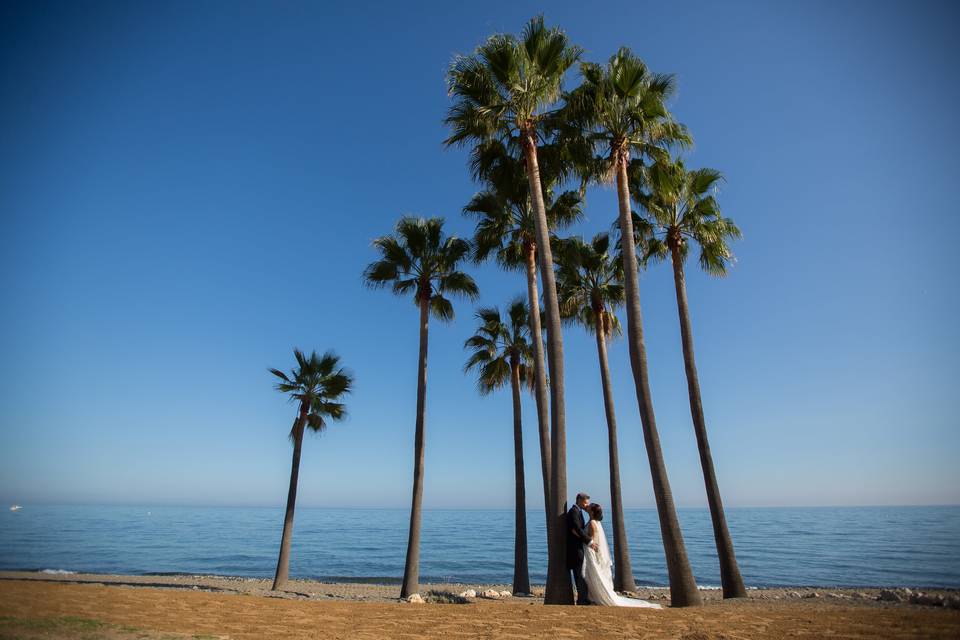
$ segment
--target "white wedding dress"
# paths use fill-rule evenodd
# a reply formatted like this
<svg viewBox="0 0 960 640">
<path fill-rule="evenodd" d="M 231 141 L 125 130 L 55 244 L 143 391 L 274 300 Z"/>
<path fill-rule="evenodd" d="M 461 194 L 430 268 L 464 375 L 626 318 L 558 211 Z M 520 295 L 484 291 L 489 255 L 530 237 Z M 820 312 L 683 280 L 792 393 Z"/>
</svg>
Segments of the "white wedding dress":
<svg viewBox="0 0 960 640">
<path fill-rule="evenodd" d="M 618 595 L 614 590 L 612 573 L 612 561 L 604 530 L 600 522 L 591 521 L 590 525 L 593 529 L 593 540 L 598 546 L 598 550 L 594 551 L 589 545 L 585 545 L 583 576 L 587 586 L 588 598 L 592 604 L 607 606 L 634 607 L 661 609 L 661 605 L 641 600 Z"/>
</svg>

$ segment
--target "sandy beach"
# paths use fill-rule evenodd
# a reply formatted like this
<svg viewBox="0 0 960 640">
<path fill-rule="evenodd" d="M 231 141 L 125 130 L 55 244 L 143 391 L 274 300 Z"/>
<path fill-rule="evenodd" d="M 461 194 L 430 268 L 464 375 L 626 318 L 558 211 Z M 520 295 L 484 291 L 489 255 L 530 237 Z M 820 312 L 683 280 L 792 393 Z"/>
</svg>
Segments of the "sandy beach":
<svg viewBox="0 0 960 640">
<path fill-rule="evenodd" d="M 722 602 L 717 591 L 705 590 L 706 607 L 657 611 L 587 607 L 544 607 L 539 597 L 477 598 L 466 604 L 410 604 L 397 601 L 397 585 L 292 581 L 286 594 L 271 594 L 268 580 L 215 577 L 173 576 L 115 576 L 84 574 L 53 575 L 21 572 L 0 572 L 0 638 L 49 639 L 126 638 L 452 638 L 680 638 L 684 640 L 794 638 L 955 638 L 960 636 L 960 609 L 877 600 L 880 589 L 849 590 L 777 589 L 752 590 L 748 600 Z M 423 589 L 457 593 L 468 588 L 483 589 L 492 585 L 424 585 Z M 665 589 L 640 591 L 642 597 L 669 604 Z M 928 595 L 950 598 L 957 592 L 928 590 Z"/>
</svg>

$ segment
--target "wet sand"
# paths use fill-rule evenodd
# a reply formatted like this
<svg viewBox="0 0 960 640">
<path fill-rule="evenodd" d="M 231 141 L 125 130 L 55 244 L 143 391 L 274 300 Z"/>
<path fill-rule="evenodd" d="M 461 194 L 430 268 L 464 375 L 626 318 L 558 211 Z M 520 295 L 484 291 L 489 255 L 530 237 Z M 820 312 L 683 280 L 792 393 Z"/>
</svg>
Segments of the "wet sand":
<svg viewBox="0 0 960 640">
<path fill-rule="evenodd" d="M 389 638 L 445 639 L 450 638 L 679 638 L 685 640 L 711 640 L 797 638 L 960 638 L 960 610 L 886 602 L 820 593 L 818 598 L 776 594 L 770 589 L 744 600 L 723 602 L 709 594 L 706 607 L 662 610 L 543 606 L 539 598 L 476 599 L 467 604 L 412 604 L 396 602 L 397 586 L 358 584 L 326 585 L 295 580 L 285 597 L 269 597 L 259 589 L 263 582 L 232 578 L 97 576 L 43 576 L 6 572 L 0 573 L 0 638 L 144 638 L 179 637 L 376 639 Z M 449 585 L 444 588 L 454 591 L 461 585 Z"/>
</svg>

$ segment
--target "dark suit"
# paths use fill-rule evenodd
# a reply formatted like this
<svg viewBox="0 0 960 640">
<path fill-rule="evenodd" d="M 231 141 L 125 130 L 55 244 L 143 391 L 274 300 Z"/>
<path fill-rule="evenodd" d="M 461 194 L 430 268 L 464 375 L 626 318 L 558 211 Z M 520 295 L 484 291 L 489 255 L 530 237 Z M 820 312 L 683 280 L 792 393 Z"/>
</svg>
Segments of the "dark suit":
<svg viewBox="0 0 960 640">
<path fill-rule="evenodd" d="M 584 551 L 584 544 L 591 544 L 592 536 L 590 529 L 585 521 L 584 512 L 578 505 L 574 504 L 566 514 L 567 564 L 568 572 L 572 570 L 577 592 L 577 605 L 588 605 L 587 588 L 583 575 Z"/>
</svg>

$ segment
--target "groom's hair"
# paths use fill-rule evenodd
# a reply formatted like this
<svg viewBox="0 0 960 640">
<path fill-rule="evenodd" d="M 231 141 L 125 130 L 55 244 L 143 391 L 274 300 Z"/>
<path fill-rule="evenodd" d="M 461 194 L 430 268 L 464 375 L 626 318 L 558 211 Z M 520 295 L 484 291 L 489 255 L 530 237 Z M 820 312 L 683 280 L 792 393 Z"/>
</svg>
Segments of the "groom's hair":
<svg viewBox="0 0 960 640">
<path fill-rule="evenodd" d="M 578 503 L 584 499 L 590 499 L 589 495 L 585 493 L 578 493 L 575 500 Z"/>
</svg>

